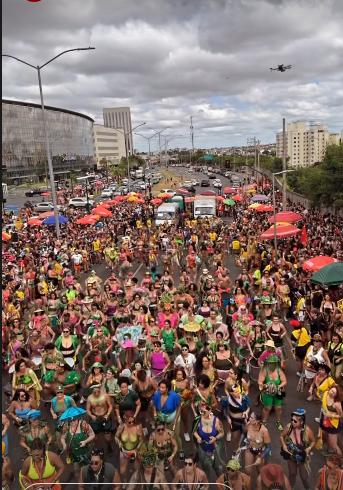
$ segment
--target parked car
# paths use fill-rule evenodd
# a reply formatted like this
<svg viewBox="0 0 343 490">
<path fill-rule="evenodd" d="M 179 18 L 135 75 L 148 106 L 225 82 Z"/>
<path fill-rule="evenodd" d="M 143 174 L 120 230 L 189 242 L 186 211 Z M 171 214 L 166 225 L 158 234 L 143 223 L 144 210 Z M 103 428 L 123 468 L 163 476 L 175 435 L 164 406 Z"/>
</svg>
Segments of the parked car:
<svg viewBox="0 0 343 490">
<path fill-rule="evenodd" d="M 193 181 L 184 181 L 182 185 L 183 188 L 188 189 L 188 188 L 193 186 Z"/>
<path fill-rule="evenodd" d="M 211 173 L 208 173 L 208 178 L 211 179 L 215 179 L 216 178 L 215 174 Z"/>
<path fill-rule="evenodd" d="M 200 186 L 203 187 L 210 187 L 210 183 L 209 180 L 205 179 L 201 180 Z"/>
<path fill-rule="evenodd" d="M 45 190 L 37 188 L 33 188 L 35 189 L 31 189 L 25 192 L 25 196 L 28 197 L 33 197 L 37 195 L 41 195 Z"/>
<path fill-rule="evenodd" d="M 200 181 L 199 181 L 195 179 L 192 181 L 192 185 L 195 187 L 200 185 Z"/>
<path fill-rule="evenodd" d="M 86 207 L 87 205 L 87 199 L 83 197 L 74 197 L 76 198 L 71 198 L 68 203 L 68 206 L 71 207 L 75 208 L 80 207 Z M 88 202 L 90 206 L 93 206 L 94 202 L 93 200 L 89 199 L 88 198 Z"/>
<path fill-rule="evenodd" d="M 34 211 L 37 212 L 41 213 L 51 211 L 55 210 L 52 202 L 42 202 L 34 205 Z M 57 206 L 58 211 L 62 210 L 62 206 L 58 205 Z"/>
<path fill-rule="evenodd" d="M 115 191 L 114 195 L 124 195 L 128 193 L 128 187 L 124 185 L 119 187 L 118 187 L 117 191 Z"/>
<path fill-rule="evenodd" d="M 175 190 L 169 189 L 168 189 L 164 188 L 166 189 L 162 189 L 161 188 L 160 193 L 164 194 L 162 193 L 170 194 L 174 196 L 176 194 Z"/>
<path fill-rule="evenodd" d="M 109 188 L 105 188 L 107 189 L 103 189 L 101 193 L 101 197 L 104 198 L 111 198 L 113 194 L 113 191 Z"/>
<path fill-rule="evenodd" d="M 216 188 L 220 188 L 222 187 L 222 183 L 219 179 L 215 179 L 213 182 L 213 186 Z"/>
</svg>

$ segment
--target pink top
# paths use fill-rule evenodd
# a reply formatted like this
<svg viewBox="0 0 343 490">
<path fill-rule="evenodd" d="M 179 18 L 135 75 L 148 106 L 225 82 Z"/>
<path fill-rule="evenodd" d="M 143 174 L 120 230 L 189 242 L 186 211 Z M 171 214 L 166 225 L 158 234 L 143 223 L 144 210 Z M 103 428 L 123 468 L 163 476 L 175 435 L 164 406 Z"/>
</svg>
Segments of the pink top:
<svg viewBox="0 0 343 490">
<path fill-rule="evenodd" d="M 177 313 L 172 313 L 169 319 L 171 324 L 172 329 L 173 328 L 176 328 L 178 325 L 179 321 L 179 317 Z M 165 321 L 167 318 L 166 314 L 162 312 L 159 312 L 158 315 L 158 326 L 161 328 L 165 327 L 164 326 Z"/>
<path fill-rule="evenodd" d="M 155 371 L 162 371 L 166 366 L 166 360 L 164 357 L 164 356 L 163 352 L 153 352 L 151 355 L 151 369 Z"/>
</svg>

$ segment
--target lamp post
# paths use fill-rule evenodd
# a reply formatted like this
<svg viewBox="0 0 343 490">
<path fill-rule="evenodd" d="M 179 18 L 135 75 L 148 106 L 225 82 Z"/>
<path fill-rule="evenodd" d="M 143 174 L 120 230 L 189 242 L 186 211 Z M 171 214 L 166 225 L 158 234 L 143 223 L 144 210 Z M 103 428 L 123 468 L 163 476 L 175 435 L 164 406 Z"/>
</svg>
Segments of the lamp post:
<svg viewBox="0 0 343 490">
<path fill-rule="evenodd" d="M 283 175 L 287 173 L 293 172 L 295 170 L 290 169 L 286 169 L 272 174 L 272 188 L 273 204 L 273 208 L 274 228 L 274 243 L 275 255 L 277 259 L 277 239 L 276 235 L 277 235 L 276 214 L 276 209 L 275 188 L 275 176 L 279 175 Z"/>
<path fill-rule="evenodd" d="M 115 128 L 115 130 L 120 132 L 124 135 L 125 147 L 125 152 L 127 164 L 128 185 L 128 191 L 130 191 L 130 167 L 128 151 L 127 140 L 127 136 L 128 136 L 136 129 L 146 124 L 146 122 L 144 122 L 140 124 L 131 129 L 130 131 L 126 132 L 125 131 L 118 128 Z"/>
<path fill-rule="evenodd" d="M 52 197 L 54 211 L 56 236 L 58 240 L 60 237 L 60 231 L 58 217 L 57 199 L 54 178 L 54 174 L 52 160 L 51 155 L 49 138 L 47 126 L 44 102 L 41 78 L 41 70 L 50 63 L 64 54 L 69 52 L 78 51 L 94 50 L 94 47 L 89 47 L 87 48 L 76 48 L 65 50 L 55 56 L 43 64 L 35 66 L 21 59 L 11 55 L 3 54 L 2 57 L 11 58 L 32 68 L 37 71 L 40 95 L 42 114 L 43 129 L 46 149 L 48 166 Z"/>
</svg>

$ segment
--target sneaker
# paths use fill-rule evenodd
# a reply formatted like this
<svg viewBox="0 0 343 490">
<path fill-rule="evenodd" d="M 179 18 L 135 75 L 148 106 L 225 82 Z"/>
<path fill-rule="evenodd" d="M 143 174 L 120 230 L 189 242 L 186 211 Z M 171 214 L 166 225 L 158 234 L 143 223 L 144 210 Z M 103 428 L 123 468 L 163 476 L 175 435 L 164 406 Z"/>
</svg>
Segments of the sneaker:
<svg viewBox="0 0 343 490">
<path fill-rule="evenodd" d="M 313 420 L 317 423 L 320 423 L 320 419 L 321 418 L 317 417 Z"/>
<path fill-rule="evenodd" d="M 297 371 L 296 375 L 299 377 L 301 377 L 302 373 L 299 371 Z"/>
<path fill-rule="evenodd" d="M 276 421 L 276 426 L 278 430 L 278 431 L 282 432 L 283 430 L 283 426 L 281 422 L 280 421 Z"/>
<path fill-rule="evenodd" d="M 79 402 L 80 404 L 84 404 L 86 401 L 84 397 L 82 396 Z"/>
<path fill-rule="evenodd" d="M 190 442 L 190 437 L 189 433 L 185 433 L 184 436 L 184 438 L 186 442 Z"/>
<path fill-rule="evenodd" d="M 308 396 L 306 400 L 310 402 L 310 401 L 314 401 L 312 400 L 314 399 L 312 395 L 309 396 L 309 398 Z"/>
</svg>

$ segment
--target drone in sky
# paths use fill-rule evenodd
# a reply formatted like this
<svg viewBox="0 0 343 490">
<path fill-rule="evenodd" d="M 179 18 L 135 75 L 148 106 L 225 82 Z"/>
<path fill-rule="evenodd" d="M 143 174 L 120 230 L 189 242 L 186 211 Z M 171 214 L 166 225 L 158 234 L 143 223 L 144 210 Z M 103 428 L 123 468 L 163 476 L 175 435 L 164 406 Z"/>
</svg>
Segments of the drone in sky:
<svg viewBox="0 0 343 490">
<path fill-rule="evenodd" d="M 278 65 L 276 68 L 270 68 L 270 71 L 274 71 L 285 72 L 287 70 L 292 68 L 292 65 L 286 65 L 286 66 L 283 64 Z"/>
</svg>

